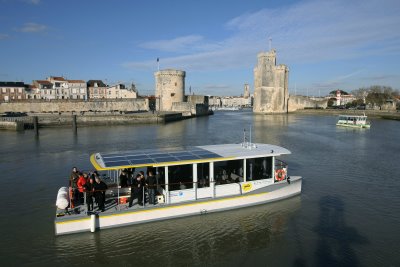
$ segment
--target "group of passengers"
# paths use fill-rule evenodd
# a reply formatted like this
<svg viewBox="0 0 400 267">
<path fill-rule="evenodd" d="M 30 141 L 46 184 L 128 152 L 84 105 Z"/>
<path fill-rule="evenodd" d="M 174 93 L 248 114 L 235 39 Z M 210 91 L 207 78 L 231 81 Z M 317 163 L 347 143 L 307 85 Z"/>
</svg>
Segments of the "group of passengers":
<svg viewBox="0 0 400 267">
<path fill-rule="evenodd" d="M 129 207 L 132 207 L 133 202 L 136 198 L 139 206 L 143 206 L 146 202 L 146 198 L 145 196 L 146 190 L 148 194 L 149 204 L 156 205 L 155 197 L 157 181 L 155 176 L 153 170 L 149 169 L 147 172 L 147 178 L 142 170 L 135 175 L 133 174 L 134 169 L 124 169 L 121 173 L 119 177 L 120 187 L 131 187 L 131 193 L 129 203 Z"/>
<path fill-rule="evenodd" d="M 88 211 L 94 211 L 94 202 L 98 205 L 98 210 L 104 212 L 105 210 L 105 192 L 108 188 L 107 184 L 102 181 L 97 171 L 89 172 L 90 173 L 80 171 L 75 167 L 73 167 L 70 177 L 70 186 L 72 194 L 71 199 L 71 207 L 80 205 L 84 203 L 84 193 L 86 193 L 86 202 Z"/>
</svg>

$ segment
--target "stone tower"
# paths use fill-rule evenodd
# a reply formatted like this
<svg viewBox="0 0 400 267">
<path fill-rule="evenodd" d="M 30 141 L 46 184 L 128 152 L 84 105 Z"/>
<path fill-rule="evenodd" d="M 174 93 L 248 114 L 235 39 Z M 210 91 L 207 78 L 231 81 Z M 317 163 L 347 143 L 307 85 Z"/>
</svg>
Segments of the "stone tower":
<svg viewBox="0 0 400 267">
<path fill-rule="evenodd" d="M 248 99 L 250 96 L 250 88 L 249 84 L 245 84 L 244 87 L 244 93 L 243 97 L 246 99 Z"/>
<path fill-rule="evenodd" d="M 258 54 L 258 62 L 254 70 L 254 99 L 253 112 L 258 113 L 282 113 L 287 112 L 288 96 L 288 78 L 289 70 L 287 66 L 283 65 L 276 65 L 276 51 L 273 49 L 268 52 L 262 52 Z"/>
<path fill-rule="evenodd" d="M 155 72 L 155 78 L 156 88 L 155 95 L 158 99 L 156 102 L 156 110 L 165 111 L 172 111 L 172 103 L 177 102 L 184 102 L 185 86 L 185 71 L 175 70 L 171 69 L 167 69 Z"/>
</svg>

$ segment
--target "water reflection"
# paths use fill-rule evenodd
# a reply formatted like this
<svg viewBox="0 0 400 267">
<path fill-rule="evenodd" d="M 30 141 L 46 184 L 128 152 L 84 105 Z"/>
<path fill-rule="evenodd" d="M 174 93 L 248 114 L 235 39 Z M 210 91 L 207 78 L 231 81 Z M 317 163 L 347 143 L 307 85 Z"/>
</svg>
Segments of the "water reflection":
<svg viewBox="0 0 400 267">
<path fill-rule="evenodd" d="M 359 234 L 356 228 L 347 226 L 345 221 L 344 204 L 342 200 L 336 196 L 325 196 L 320 198 L 319 204 L 320 210 L 319 222 L 314 230 L 318 235 L 318 242 L 317 249 L 315 253 L 317 264 L 319 266 L 359 266 L 359 261 L 352 246 L 355 244 L 363 244 L 367 243 L 367 239 Z"/>
<path fill-rule="evenodd" d="M 86 233 L 76 235 L 59 237 L 55 240 L 58 258 L 64 262 L 74 263 L 95 263 L 125 265 L 140 265 L 187 266 L 222 265 L 231 259 L 236 259 L 233 265 L 240 265 L 240 259 L 252 251 L 263 249 L 273 246 L 273 241 L 284 232 L 288 222 L 295 211 L 300 209 L 301 203 L 299 196 L 284 201 L 248 208 L 218 213 L 173 220 L 124 227 L 100 231 L 94 234 Z M 87 258 L 83 255 L 91 255 Z"/>
<path fill-rule="evenodd" d="M 287 130 L 288 125 L 294 122 L 294 118 L 286 114 L 280 115 L 254 115 L 252 121 L 253 121 L 254 137 L 257 142 L 262 142 L 266 143 L 279 144 L 281 139 L 282 132 Z"/>
</svg>

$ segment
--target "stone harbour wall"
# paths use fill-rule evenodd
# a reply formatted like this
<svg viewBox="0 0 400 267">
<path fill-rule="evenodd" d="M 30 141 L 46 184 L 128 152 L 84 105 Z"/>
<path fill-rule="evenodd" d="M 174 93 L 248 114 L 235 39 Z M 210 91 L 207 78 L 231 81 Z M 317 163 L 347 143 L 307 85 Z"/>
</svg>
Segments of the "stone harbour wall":
<svg viewBox="0 0 400 267">
<path fill-rule="evenodd" d="M 75 112 L 75 113 L 92 111 L 94 112 L 127 111 L 148 111 L 148 99 L 128 99 L 124 100 L 109 100 L 87 101 L 76 101 L 78 100 L 70 101 L 66 100 L 44 101 L 31 101 L 3 103 L 0 103 L 0 113 L 13 112 L 40 113 L 56 113 Z"/>
<path fill-rule="evenodd" d="M 320 101 L 312 100 L 305 96 L 291 95 L 289 96 L 288 105 L 288 112 L 293 112 L 297 110 L 301 110 L 307 108 L 326 108 L 328 100 L 324 100 Z"/>
</svg>

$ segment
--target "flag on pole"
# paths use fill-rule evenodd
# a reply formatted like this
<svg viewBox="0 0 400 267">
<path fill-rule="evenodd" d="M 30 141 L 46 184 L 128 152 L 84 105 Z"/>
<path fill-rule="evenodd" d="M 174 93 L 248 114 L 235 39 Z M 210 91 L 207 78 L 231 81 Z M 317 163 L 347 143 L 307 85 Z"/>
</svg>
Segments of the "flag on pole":
<svg viewBox="0 0 400 267">
<path fill-rule="evenodd" d="M 157 69 L 159 72 L 159 57 L 157 57 Z"/>
<path fill-rule="evenodd" d="M 159 58 L 157 58 L 157 62 L 159 62 Z"/>
</svg>

